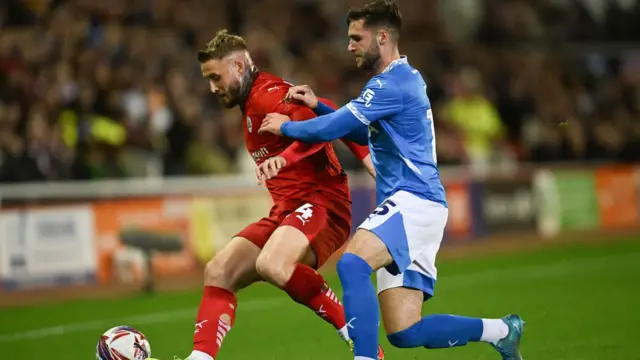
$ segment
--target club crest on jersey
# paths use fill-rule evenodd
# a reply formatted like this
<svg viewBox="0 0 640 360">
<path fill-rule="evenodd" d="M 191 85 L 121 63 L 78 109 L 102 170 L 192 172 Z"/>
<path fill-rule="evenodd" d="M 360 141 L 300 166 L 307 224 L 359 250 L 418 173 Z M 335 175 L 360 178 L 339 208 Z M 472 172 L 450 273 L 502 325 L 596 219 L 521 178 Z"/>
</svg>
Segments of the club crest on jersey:
<svg viewBox="0 0 640 360">
<path fill-rule="evenodd" d="M 246 118 L 248 132 L 251 133 L 252 133 L 252 122 L 250 117 L 248 115 Z"/>
</svg>

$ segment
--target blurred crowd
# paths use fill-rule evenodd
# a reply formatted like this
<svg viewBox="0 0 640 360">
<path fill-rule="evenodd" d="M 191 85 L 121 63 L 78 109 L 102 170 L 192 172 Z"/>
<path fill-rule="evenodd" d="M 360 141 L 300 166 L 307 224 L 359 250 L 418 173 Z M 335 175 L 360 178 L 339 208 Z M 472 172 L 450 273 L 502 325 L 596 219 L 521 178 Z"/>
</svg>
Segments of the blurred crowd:
<svg viewBox="0 0 640 360">
<path fill-rule="evenodd" d="M 213 174 L 254 171 L 252 161 L 244 149 L 240 110 L 223 110 L 209 93 L 195 54 L 221 27 L 244 35 L 259 69 L 277 74 L 294 83 L 311 85 L 317 93 L 343 103 L 356 96 L 370 75 L 358 72 L 347 49 L 345 10 L 362 1 L 308 0 L 3 0 L 0 4 L 0 182 Z M 638 0 L 398 0 L 405 20 L 400 49 L 426 78 L 434 112 L 440 164 L 464 164 L 480 172 L 495 163 L 589 161 L 639 161 L 640 153 L 640 9 Z M 345 168 L 356 169 L 360 164 L 337 144 Z"/>
</svg>

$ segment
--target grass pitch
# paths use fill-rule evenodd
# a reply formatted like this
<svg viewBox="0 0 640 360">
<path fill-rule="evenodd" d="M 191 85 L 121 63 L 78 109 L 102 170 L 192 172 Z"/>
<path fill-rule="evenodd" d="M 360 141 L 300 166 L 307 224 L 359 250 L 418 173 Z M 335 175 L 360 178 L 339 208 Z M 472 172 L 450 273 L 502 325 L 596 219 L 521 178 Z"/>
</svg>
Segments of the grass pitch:
<svg viewBox="0 0 640 360">
<path fill-rule="evenodd" d="M 632 345 L 640 332 L 637 327 L 640 322 L 640 237 L 617 241 L 556 246 L 532 251 L 439 262 L 439 279 L 436 289 L 436 296 L 425 305 L 424 313 L 447 313 L 484 317 L 499 317 L 511 312 L 519 313 L 527 322 L 522 346 L 525 359 L 556 359 L 571 360 L 640 359 L 640 354 Z M 174 355 L 185 357 L 190 353 L 196 308 L 201 295 L 199 291 L 130 297 L 113 300 L 67 302 L 43 306 L 0 309 L 0 353 L 3 358 L 14 360 L 41 359 L 84 360 L 95 358 L 95 345 L 102 332 L 115 325 L 131 325 L 143 331 L 150 340 L 153 356 L 165 360 L 172 360 Z M 258 284 L 241 293 L 236 324 L 227 337 L 218 358 L 222 360 L 302 360 L 353 359 L 351 354 L 332 328 L 305 308 L 292 302 L 285 294 L 265 284 Z M 460 348 L 437 350 L 416 349 L 406 350 L 393 349 L 382 335 L 381 340 L 387 352 L 387 359 L 472 360 L 499 359 L 498 354 L 486 344 L 473 344 Z M 335 275 L 327 278 L 337 292 L 341 289 Z"/>
</svg>

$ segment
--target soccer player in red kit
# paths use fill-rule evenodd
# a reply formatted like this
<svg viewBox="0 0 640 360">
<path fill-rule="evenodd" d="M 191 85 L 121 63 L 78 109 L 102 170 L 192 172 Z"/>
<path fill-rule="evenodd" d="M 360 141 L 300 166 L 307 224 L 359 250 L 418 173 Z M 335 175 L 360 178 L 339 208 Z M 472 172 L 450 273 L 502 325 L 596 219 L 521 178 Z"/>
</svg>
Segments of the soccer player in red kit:
<svg viewBox="0 0 640 360">
<path fill-rule="evenodd" d="M 242 111 L 246 147 L 258 166 L 268 161 L 258 172 L 261 181 L 266 184 L 274 202 L 270 215 L 242 229 L 205 267 L 205 287 L 197 317 L 193 351 L 187 360 L 211 360 L 216 357 L 224 338 L 233 326 L 237 305 L 236 293 L 253 282 L 265 280 L 282 289 L 295 301 L 311 309 L 320 317 L 334 326 L 342 338 L 350 345 L 343 307 L 336 296 L 316 270 L 347 241 L 351 227 L 351 202 L 347 179 L 330 143 L 308 144 L 269 134 L 258 134 L 262 119 L 270 112 L 286 113 L 293 121 L 316 117 L 311 109 L 303 105 L 283 101 L 291 85 L 276 76 L 257 70 L 252 61 L 245 42 L 242 38 L 222 30 L 197 54 L 203 75 L 209 81 L 210 89 L 226 108 L 240 107 Z M 368 158 L 368 149 L 347 143 L 360 159 Z M 267 171 L 270 166 L 274 167 L 274 173 Z M 380 348 L 380 359 L 385 355 Z"/>
</svg>

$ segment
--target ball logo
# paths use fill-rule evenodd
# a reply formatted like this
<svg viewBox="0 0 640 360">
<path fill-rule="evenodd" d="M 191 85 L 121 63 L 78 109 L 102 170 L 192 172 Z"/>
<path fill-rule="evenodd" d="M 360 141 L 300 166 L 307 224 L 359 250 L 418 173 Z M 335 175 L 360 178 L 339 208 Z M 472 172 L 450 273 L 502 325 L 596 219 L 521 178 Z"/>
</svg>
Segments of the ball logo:
<svg viewBox="0 0 640 360">
<path fill-rule="evenodd" d="M 135 342 L 134 345 L 135 349 L 134 358 L 136 360 L 143 360 L 147 359 L 149 355 L 148 353 L 139 342 Z"/>
</svg>

